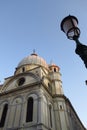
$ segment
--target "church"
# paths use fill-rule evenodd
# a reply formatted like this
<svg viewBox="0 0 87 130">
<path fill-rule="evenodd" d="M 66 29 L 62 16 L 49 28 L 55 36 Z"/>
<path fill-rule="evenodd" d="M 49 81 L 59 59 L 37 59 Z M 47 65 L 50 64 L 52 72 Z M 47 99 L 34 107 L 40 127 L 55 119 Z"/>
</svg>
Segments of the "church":
<svg viewBox="0 0 87 130">
<path fill-rule="evenodd" d="M 47 64 L 45 60 L 34 52 L 32 54 L 26 57 L 21 60 L 16 68 L 14 73 L 11 77 L 7 77 L 2 85 L 0 85 L 0 130 L 86 130 L 80 119 L 74 109 L 71 103 L 67 97 L 65 96 L 63 91 L 61 77 L 60 68 L 55 64 Z"/>
</svg>

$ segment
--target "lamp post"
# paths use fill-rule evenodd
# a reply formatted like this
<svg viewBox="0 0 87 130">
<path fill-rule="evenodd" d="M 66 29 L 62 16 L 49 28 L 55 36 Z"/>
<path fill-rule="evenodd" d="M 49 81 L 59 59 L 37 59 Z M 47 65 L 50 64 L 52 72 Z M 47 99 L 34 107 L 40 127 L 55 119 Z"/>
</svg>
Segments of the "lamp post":
<svg viewBox="0 0 87 130">
<path fill-rule="evenodd" d="M 79 40 L 80 34 L 80 29 L 77 27 L 78 23 L 78 19 L 74 16 L 69 15 L 69 16 L 66 17 L 62 20 L 61 25 L 61 30 L 66 34 L 68 39 L 73 40 L 76 42 L 76 48 L 75 53 L 79 55 L 83 61 L 85 65 L 86 69 L 87 67 L 87 46 L 82 44 L 82 42 L 81 44 Z"/>
</svg>

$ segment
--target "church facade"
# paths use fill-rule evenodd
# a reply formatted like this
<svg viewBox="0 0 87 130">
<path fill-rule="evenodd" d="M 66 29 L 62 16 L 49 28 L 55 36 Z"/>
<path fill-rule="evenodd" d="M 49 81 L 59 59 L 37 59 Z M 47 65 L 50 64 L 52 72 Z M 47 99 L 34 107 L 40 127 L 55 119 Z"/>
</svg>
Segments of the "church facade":
<svg viewBox="0 0 87 130">
<path fill-rule="evenodd" d="M 64 95 L 63 91 L 61 78 L 60 69 L 57 65 L 54 64 L 48 65 L 45 60 L 37 55 L 37 54 L 34 53 L 29 56 L 25 57 L 22 61 L 20 61 L 15 71 L 13 76 L 9 77 L 6 78 L 4 83 L 0 86 L 0 130 L 86 130 L 75 111 L 71 103 L 68 98 Z"/>
</svg>

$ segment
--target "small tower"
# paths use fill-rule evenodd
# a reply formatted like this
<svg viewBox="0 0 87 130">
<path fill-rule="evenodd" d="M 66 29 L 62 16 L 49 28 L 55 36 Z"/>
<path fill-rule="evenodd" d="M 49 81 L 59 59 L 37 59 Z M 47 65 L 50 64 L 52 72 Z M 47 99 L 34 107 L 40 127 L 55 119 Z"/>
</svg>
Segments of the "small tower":
<svg viewBox="0 0 87 130">
<path fill-rule="evenodd" d="M 52 63 L 53 64 L 49 65 L 50 72 L 49 75 L 51 79 L 52 83 L 52 94 L 54 95 L 58 94 L 63 95 L 62 83 L 61 79 L 61 75 L 59 71 L 60 69 L 58 66 Z"/>
</svg>

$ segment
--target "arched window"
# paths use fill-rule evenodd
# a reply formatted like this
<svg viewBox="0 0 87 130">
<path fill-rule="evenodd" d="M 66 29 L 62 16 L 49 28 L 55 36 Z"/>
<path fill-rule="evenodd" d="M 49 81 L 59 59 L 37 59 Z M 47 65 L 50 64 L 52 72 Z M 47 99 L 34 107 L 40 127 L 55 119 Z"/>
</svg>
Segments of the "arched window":
<svg viewBox="0 0 87 130">
<path fill-rule="evenodd" d="M 23 67 L 22 70 L 22 72 L 25 72 L 25 67 Z"/>
<path fill-rule="evenodd" d="M 5 104 L 3 108 L 3 110 L 1 119 L 0 123 L 0 127 L 3 127 L 4 126 L 7 113 L 8 108 L 8 104 Z"/>
<path fill-rule="evenodd" d="M 26 118 L 26 122 L 32 122 L 33 120 L 33 98 L 31 97 L 29 97 L 27 104 L 27 109 Z"/>
<path fill-rule="evenodd" d="M 49 112 L 50 122 L 50 126 L 52 129 L 52 107 L 53 106 L 49 105 Z"/>
<path fill-rule="evenodd" d="M 52 91 L 52 85 L 51 87 L 50 83 L 48 83 L 48 87 L 50 91 L 51 93 Z"/>
<path fill-rule="evenodd" d="M 56 72 L 56 68 L 54 68 L 54 72 Z"/>
</svg>

